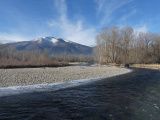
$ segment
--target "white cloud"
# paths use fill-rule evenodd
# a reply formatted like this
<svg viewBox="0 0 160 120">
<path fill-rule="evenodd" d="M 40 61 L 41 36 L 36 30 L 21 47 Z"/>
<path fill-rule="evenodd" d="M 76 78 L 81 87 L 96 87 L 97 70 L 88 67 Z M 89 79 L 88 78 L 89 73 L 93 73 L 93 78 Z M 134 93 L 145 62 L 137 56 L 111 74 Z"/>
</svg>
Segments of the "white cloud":
<svg viewBox="0 0 160 120">
<path fill-rule="evenodd" d="M 22 35 L 12 34 L 4 33 L 0 33 L 0 42 L 5 43 L 12 42 L 25 41 L 29 40 L 29 38 L 28 37 L 20 36 Z"/>
<path fill-rule="evenodd" d="M 125 6 L 123 5 L 125 5 L 133 1 L 134 0 L 119 0 L 121 1 L 117 0 L 95 0 L 95 4 L 96 3 L 98 7 L 97 9 L 98 17 L 101 13 L 103 16 L 101 20 L 101 25 L 106 24 L 104 23 L 108 23 L 113 19 L 113 15 L 112 14 L 114 13 L 119 9 L 123 7 Z"/>
<path fill-rule="evenodd" d="M 57 19 L 52 19 L 52 20 L 48 22 L 48 25 L 53 28 L 54 31 L 59 33 L 59 35 L 65 39 L 66 39 L 79 43 L 86 45 L 93 45 L 94 43 L 94 38 L 96 33 L 94 28 L 90 27 L 92 28 L 85 28 L 82 20 L 80 19 L 77 21 L 70 21 L 72 20 L 68 18 L 67 13 L 67 6 L 65 0 L 55 0 L 54 3 L 55 7 L 57 11 L 60 15 Z"/>
<path fill-rule="evenodd" d="M 148 32 L 148 30 L 147 25 L 136 25 L 138 26 L 134 27 L 134 31 L 138 33 L 140 32 L 144 32 L 144 33 Z"/>
</svg>

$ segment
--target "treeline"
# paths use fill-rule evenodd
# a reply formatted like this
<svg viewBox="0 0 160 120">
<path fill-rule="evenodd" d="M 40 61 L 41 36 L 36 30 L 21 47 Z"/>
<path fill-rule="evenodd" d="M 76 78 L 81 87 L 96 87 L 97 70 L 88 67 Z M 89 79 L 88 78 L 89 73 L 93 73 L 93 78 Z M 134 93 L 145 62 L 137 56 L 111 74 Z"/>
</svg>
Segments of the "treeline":
<svg viewBox="0 0 160 120">
<path fill-rule="evenodd" d="M 108 28 L 103 28 L 100 32 L 96 37 L 96 46 L 94 50 L 94 52 L 96 56 L 96 61 L 100 63 L 120 63 L 124 64 L 139 63 L 160 63 L 160 35 L 155 33 L 149 33 L 138 32 L 138 33 L 133 30 L 133 28 L 129 27 L 124 27 L 120 28 L 115 26 L 112 26 Z"/>
<path fill-rule="evenodd" d="M 65 61 L 55 61 L 51 60 L 51 58 L 47 55 L 43 53 L 41 53 L 38 51 L 30 52 L 22 51 L 18 51 L 10 52 L 12 51 L 7 51 L 2 53 L 1 52 L 0 63 L 0 68 L 15 68 L 32 67 L 56 67 L 65 66 L 69 65 L 69 63 Z"/>
<path fill-rule="evenodd" d="M 73 54 L 67 54 L 63 53 L 65 54 L 53 55 L 52 54 L 51 59 L 56 61 L 60 61 L 75 62 L 82 62 L 93 63 L 94 61 L 94 56 L 92 55 L 87 55 L 81 54 L 77 55 Z"/>
<path fill-rule="evenodd" d="M 93 56 L 89 55 L 72 55 L 64 53 L 65 54 L 53 55 L 55 54 L 50 55 L 48 50 L 46 49 L 42 52 L 38 50 L 34 51 L 17 51 L 10 49 L 12 48 L 6 48 L 8 47 L 3 48 L 1 44 L 0 46 L 0 67 L 7 67 L 5 66 L 13 67 L 17 66 L 22 67 L 41 67 L 46 66 L 50 67 L 55 66 L 62 66 L 69 65 L 69 62 L 92 62 L 94 61 Z"/>
</svg>

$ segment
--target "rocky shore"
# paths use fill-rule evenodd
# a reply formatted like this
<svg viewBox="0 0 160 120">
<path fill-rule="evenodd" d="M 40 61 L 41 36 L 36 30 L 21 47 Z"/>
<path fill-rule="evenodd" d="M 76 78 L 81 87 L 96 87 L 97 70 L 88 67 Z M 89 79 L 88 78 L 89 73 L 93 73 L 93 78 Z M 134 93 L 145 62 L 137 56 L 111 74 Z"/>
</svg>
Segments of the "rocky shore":
<svg viewBox="0 0 160 120">
<path fill-rule="evenodd" d="M 123 68 L 114 67 L 100 66 L 93 67 L 75 66 L 69 66 L 67 67 L 48 68 L 28 68 L 10 69 L 0 69 L 0 87 L 17 86 L 31 85 L 35 84 L 52 83 L 69 81 L 73 80 L 82 79 L 96 78 L 100 77 L 113 75 L 120 74 L 124 73 L 129 72 L 129 69 Z"/>
</svg>

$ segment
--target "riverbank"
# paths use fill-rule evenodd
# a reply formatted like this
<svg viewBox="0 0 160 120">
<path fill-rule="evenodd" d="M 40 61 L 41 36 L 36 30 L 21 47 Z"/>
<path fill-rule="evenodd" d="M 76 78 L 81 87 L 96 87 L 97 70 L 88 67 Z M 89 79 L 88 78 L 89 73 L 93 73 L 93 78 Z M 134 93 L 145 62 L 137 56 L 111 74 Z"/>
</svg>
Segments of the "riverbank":
<svg viewBox="0 0 160 120">
<path fill-rule="evenodd" d="M 17 86 L 21 86 L 39 84 L 47 84 L 61 82 L 65 82 L 73 80 L 84 79 L 96 78 L 100 77 L 109 76 L 126 73 L 130 71 L 129 69 L 123 68 L 114 67 L 99 66 L 93 67 L 75 66 L 69 66 L 67 67 L 49 68 L 28 68 L 10 69 L 0 69 L 0 87 Z"/>
<path fill-rule="evenodd" d="M 132 64 L 134 65 L 130 65 L 130 67 L 141 68 L 154 69 L 160 69 L 160 64 Z"/>
</svg>

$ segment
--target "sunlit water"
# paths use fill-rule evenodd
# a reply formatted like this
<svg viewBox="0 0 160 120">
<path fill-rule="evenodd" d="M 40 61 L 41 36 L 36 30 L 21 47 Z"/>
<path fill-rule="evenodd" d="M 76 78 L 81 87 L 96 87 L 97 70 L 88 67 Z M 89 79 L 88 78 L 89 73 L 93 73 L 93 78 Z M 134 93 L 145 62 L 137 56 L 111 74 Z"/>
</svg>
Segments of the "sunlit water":
<svg viewBox="0 0 160 120">
<path fill-rule="evenodd" d="M 137 69 L 131 73 L 98 81 L 88 84 L 56 91 L 36 92 L 32 93 L 20 94 L 10 96 L 0 97 L 0 119 L 5 120 L 3 119 L 18 120 L 64 120 L 102 120 L 160 120 L 160 71 L 156 70 Z"/>
</svg>

